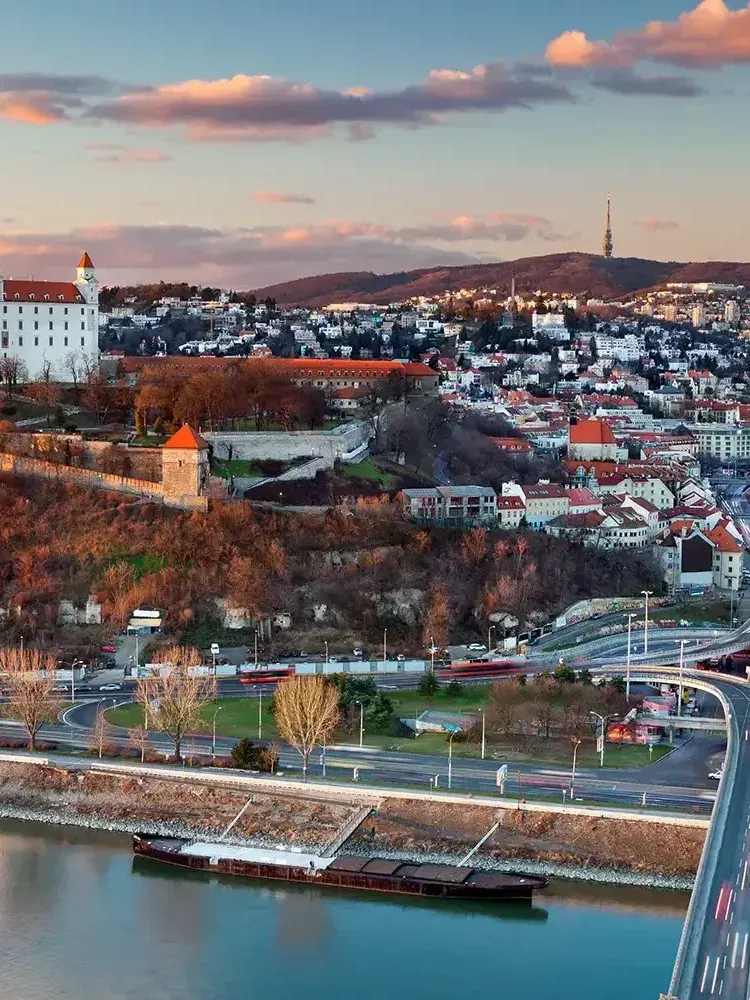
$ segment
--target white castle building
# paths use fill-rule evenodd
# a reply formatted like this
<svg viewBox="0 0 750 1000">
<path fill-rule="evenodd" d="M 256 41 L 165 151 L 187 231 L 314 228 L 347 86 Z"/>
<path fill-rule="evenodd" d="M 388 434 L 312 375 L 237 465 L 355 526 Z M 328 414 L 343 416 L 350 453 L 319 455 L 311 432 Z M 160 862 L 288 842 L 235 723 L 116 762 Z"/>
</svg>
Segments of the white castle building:
<svg viewBox="0 0 750 1000">
<path fill-rule="evenodd" d="M 86 252 L 78 263 L 76 281 L 69 282 L 4 279 L 0 273 L 0 358 L 20 358 L 25 364 L 30 378 L 34 379 L 47 373 L 54 379 L 66 379 L 65 371 L 72 357 L 98 359 L 99 284 L 96 278 L 94 265 Z"/>
</svg>

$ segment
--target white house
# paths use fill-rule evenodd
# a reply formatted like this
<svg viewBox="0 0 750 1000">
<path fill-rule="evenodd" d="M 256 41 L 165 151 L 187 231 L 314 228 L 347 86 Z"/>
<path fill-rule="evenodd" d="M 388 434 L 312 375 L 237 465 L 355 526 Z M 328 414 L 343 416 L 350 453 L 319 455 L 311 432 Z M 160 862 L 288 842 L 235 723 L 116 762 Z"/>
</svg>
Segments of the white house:
<svg viewBox="0 0 750 1000">
<path fill-rule="evenodd" d="M 16 357 L 23 361 L 32 379 L 48 372 L 53 379 L 65 380 L 67 360 L 71 356 L 80 356 L 80 360 L 98 358 L 99 288 L 94 266 L 88 254 L 84 253 L 79 262 L 75 282 L 4 279 L 0 274 L 0 356 L 4 358 Z"/>
</svg>

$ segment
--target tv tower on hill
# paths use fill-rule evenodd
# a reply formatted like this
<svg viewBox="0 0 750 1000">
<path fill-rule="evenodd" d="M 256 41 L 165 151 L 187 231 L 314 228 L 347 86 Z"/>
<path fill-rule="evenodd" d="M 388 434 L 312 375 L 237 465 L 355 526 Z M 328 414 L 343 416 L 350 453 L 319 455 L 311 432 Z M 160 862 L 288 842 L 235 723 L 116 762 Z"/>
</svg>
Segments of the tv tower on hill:
<svg viewBox="0 0 750 1000">
<path fill-rule="evenodd" d="M 613 241 L 611 221 L 611 199 L 608 193 L 607 200 L 607 207 L 606 224 L 603 241 L 602 255 L 606 258 L 613 258 Z"/>
</svg>

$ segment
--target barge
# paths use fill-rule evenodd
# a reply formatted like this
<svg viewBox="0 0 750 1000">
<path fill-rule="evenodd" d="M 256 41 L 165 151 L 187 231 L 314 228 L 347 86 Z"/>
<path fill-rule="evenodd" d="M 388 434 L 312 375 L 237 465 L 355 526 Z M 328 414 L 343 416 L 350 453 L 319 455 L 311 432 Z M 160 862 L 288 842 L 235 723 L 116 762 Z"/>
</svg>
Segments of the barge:
<svg viewBox="0 0 750 1000">
<path fill-rule="evenodd" d="M 294 851 L 270 850 L 142 834 L 134 834 L 133 847 L 135 855 L 157 862 L 199 872 L 259 879 L 425 897 L 467 900 L 532 901 L 533 893 L 547 887 L 547 878 L 489 871 L 468 866 L 417 863 L 399 860 L 353 855 L 326 857 Z"/>
</svg>

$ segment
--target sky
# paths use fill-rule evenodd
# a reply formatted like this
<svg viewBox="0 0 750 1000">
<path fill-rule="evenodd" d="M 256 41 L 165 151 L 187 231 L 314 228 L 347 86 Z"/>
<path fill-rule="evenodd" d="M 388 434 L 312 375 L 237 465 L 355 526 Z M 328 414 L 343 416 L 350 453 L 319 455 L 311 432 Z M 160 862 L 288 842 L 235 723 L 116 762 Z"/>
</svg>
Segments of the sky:
<svg viewBox="0 0 750 1000">
<path fill-rule="evenodd" d="M 746 195 L 750 132 L 746 126 L 750 73 L 750 3 L 743 0 L 523 0 L 285 0 L 281 4 L 257 0 L 54 0 L 0 1 L 0 275 L 67 279 L 84 248 L 91 254 L 104 284 L 174 279 L 244 289 L 320 273 L 366 270 L 386 272 L 422 267 L 504 260 L 571 250 L 599 253 L 610 191 L 616 255 L 675 260 L 746 260 L 750 209 Z"/>
</svg>

